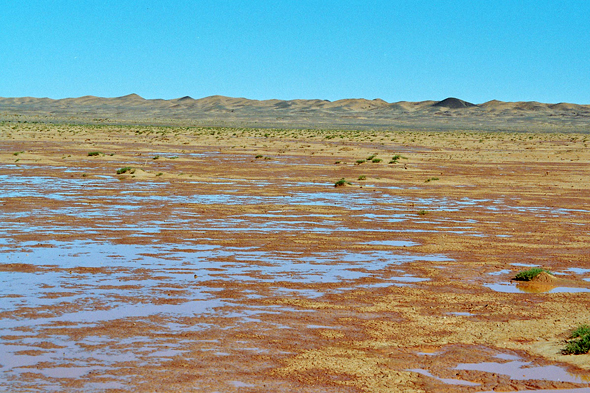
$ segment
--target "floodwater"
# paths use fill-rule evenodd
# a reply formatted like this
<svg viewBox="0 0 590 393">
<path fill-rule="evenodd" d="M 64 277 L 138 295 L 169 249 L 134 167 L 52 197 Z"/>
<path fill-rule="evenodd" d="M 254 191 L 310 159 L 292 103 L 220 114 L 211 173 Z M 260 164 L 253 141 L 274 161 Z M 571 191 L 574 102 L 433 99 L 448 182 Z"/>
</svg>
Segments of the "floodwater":
<svg viewBox="0 0 590 393">
<path fill-rule="evenodd" d="M 182 355 L 184 343 L 173 340 L 152 343 L 141 337 L 114 341 L 101 335 L 74 342 L 68 335 L 48 332 L 74 326 L 80 329 L 93 329 L 106 323 L 129 320 L 157 320 L 160 335 L 225 329 L 239 323 L 262 323 L 262 316 L 285 313 L 309 313 L 287 306 L 248 305 L 244 300 L 258 300 L 267 296 L 301 297 L 311 299 L 352 289 L 415 284 L 429 280 L 404 272 L 403 265 L 419 261 L 453 261 L 447 255 L 412 253 L 410 249 L 418 243 L 391 233 L 391 239 L 359 243 L 356 249 L 335 248 L 329 253 L 306 248 L 298 250 L 265 247 L 261 244 L 220 244 L 219 233 L 229 239 L 249 233 L 312 233 L 327 234 L 364 231 L 376 233 L 384 230 L 373 225 L 382 221 L 403 221 L 411 218 L 407 213 L 375 214 L 372 207 L 381 196 L 353 199 L 332 190 L 324 183 L 312 184 L 316 190 L 307 190 L 311 184 L 286 183 L 284 196 L 236 194 L 235 189 L 245 186 L 242 182 L 224 179 L 218 183 L 222 192 L 181 194 L 168 191 L 165 184 L 120 181 L 111 177 L 85 178 L 58 178 L 50 176 L 26 176 L 22 172 L 20 176 L 0 175 L 1 200 L 39 200 L 28 208 L 2 213 L 0 263 L 8 267 L 0 276 L 0 338 L 0 368 L 4 381 L 0 386 L 14 386 L 20 375 L 32 371 L 45 378 L 36 382 L 45 391 L 59 391 L 63 380 L 84 378 L 97 373 L 109 373 L 127 363 L 145 365 Z M 286 214 L 281 208 L 258 213 L 250 212 L 219 218 L 182 207 L 188 204 L 206 207 L 210 205 L 334 207 L 347 210 L 354 220 L 369 222 L 372 226 L 363 230 L 343 222 L 333 214 L 301 210 Z M 243 290 L 237 300 L 218 295 L 226 284 L 268 283 L 263 293 L 254 289 Z M 126 378 L 122 376 L 84 385 L 87 390 L 125 388 Z M 198 235 L 164 242 L 159 237 L 173 230 Z M 202 348 L 223 357 L 223 346 L 214 340 Z M 458 207 L 472 202 L 443 200 L 435 203 Z M 320 292 L 310 285 L 334 283 Z M 39 240 L 19 240 L 16 235 L 38 236 Z M 228 381 L 235 387 L 249 387 L 248 382 Z M 415 201 L 430 206 L 432 200 Z M 201 183 L 192 182 L 198 190 Z M 389 267 L 397 267 L 385 275 Z M 166 206 L 166 214 L 159 213 Z"/>
<path fill-rule="evenodd" d="M 23 201 L 26 205 L 1 212 L 0 229 L 0 323 L 0 388 L 27 389 L 27 383 L 18 384 L 24 374 L 36 373 L 29 381 L 45 391 L 61 391 L 65 380 L 76 380 L 96 374 L 107 375 L 128 365 L 144 366 L 181 357 L 189 343 L 175 338 L 179 333 L 224 331 L 241 324 L 256 324 L 287 330 L 293 327 L 271 316 L 291 314 L 312 315 L 315 310 L 303 310 L 287 305 L 264 305 L 264 299 L 283 297 L 309 300 L 347 291 L 429 283 L 430 278 L 417 276 L 406 267 L 420 262 L 452 263 L 454 258 L 444 253 L 417 251 L 428 235 L 451 234 L 468 237 L 485 237 L 474 218 L 419 216 L 415 211 L 424 210 L 450 213 L 477 208 L 490 214 L 506 208 L 508 200 L 437 197 L 427 198 L 388 194 L 398 188 L 371 186 L 377 191 L 345 193 L 334 189 L 329 181 L 272 183 L 274 193 L 266 193 L 267 181 L 248 182 L 241 179 L 220 179 L 215 183 L 186 180 L 183 189 L 174 189 L 166 182 L 121 181 L 111 176 L 80 178 L 27 174 L 35 167 L 3 166 L 13 174 L 0 174 L 0 201 Z M 151 323 L 162 340 L 154 342 L 148 337 L 113 338 L 98 334 L 75 342 L 67 332 L 72 326 L 90 331 L 111 322 Z M 535 379 L 552 374 L 564 381 L 581 382 L 551 367 L 531 368 L 528 363 L 514 360 L 509 363 L 461 364 L 456 369 L 503 373 L 517 369 L 514 379 Z M 128 377 L 119 373 L 113 378 L 85 383 L 83 390 L 126 389 Z M 216 333 L 201 342 L 202 351 L 225 357 L 228 349 Z M 410 370 L 448 384 L 474 386 L 479 384 L 457 379 L 439 378 L 423 368 Z M 572 214 L 568 209 L 529 208 L 521 211 L 546 216 Z M 483 284 L 498 292 L 518 292 L 517 286 L 503 282 Z M 231 350 L 263 353 L 270 350 L 244 344 Z M 235 388 L 247 388 L 255 385 L 237 379 L 226 382 Z M 266 239 L 279 233 L 289 245 Z M 449 317 L 472 317 L 469 312 L 450 312 Z M 321 245 L 305 239 L 310 234 L 321 237 Z M 501 270 L 489 276 L 501 276 L 509 271 Z M 586 275 L 587 270 L 570 271 Z M 309 323 L 309 330 L 321 326 Z M 508 231 L 498 237 L 511 237 Z"/>
</svg>

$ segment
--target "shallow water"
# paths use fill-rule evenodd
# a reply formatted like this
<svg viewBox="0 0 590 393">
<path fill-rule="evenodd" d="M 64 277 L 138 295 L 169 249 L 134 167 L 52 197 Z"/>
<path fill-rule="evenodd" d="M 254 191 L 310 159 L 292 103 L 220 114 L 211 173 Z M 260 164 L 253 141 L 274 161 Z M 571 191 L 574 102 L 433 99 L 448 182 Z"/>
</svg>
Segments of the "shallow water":
<svg viewBox="0 0 590 393">
<path fill-rule="evenodd" d="M 416 216 L 419 210 L 443 212 L 476 211 L 493 212 L 510 211 L 545 214 L 572 214 L 570 210 L 515 210 L 506 199 L 420 198 L 396 194 L 402 188 L 372 185 L 376 192 L 359 189 L 337 190 L 329 181 L 297 182 L 286 179 L 256 180 L 221 178 L 208 182 L 185 179 L 190 189 L 175 190 L 166 182 L 121 181 L 114 176 L 67 178 L 29 175 L 35 166 L 5 166 L 12 174 L 0 176 L 0 201 L 33 201 L 25 208 L 0 213 L 0 265 L 21 264 L 0 274 L 0 337 L 10 337 L 0 342 L 0 369 L 6 376 L 18 380 L 20 374 L 34 370 L 48 378 L 81 379 L 89 374 L 119 368 L 119 363 L 134 362 L 141 364 L 160 362 L 183 353 L 183 343 L 173 339 L 155 343 L 137 336 L 134 342 L 97 336 L 74 342 L 67 336 L 45 332 L 66 327 L 89 328 L 108 322 L 134 319 L 148 323 L 155 317 L 162 319 L 153 330 L 163 336 L 191 332 L 219 331 L 235 325 L 251 323 L 269 327 L 275 323 L 264 316 L 291 313 L 315 313 L 287 306 L 249 306 L 243 299 L 266 299 L 274 296 L 307 300 L 358 289 L 421 285 L 431 279 L 404 272 L 404 266 L 417 262 L 453 262 L 451 257 L 441 253 L 424 254 L 416 251 L 423 243 L 411 240 L 414 234 L 451 234 L 468 237 L 483 237 L 475 228 L 479 221 L 448 216 Z M 278 243 L 266 245 L 266 236 L 278 234 L 290 242 L 311 234 L 334 246 L 315 251 L 313 243 L 293 250 Z M 124 375 L 115 380 L 85 384 L 85 388 L 98 390 L 126 386 Z M 224 355 L 229 350 L 219 342 L 203 343 L 203 350 Z M 206 210 L 223 205 L 235 208 L 231 216 L 206 214 Z M 468 381 L 437 378 L 425 369 L 412 370 L 447 383 L 476 386 Z M 18 241 L 17 235 L 45 235 L 42 241 Z M 60 383 L 38 382 L 41 389 L 60 391 Z M 58 348 L 44 349 L 36 335 L 48 334 L 46 340 Z M 227 382 L 235 388 L 248 388 L 250 384 L 237 380 Z M 227 287 L 235 287 L 236 300 L 221 292 Z M 231 350 L 267 351 L 245 345 Z M 245 245 L 227 242 L 232 239 L 245 239 Z M 468 318 L 472 314 L 457 312 L 452 316 Z M 276 322 L 276 327 L 288 330 L 291 326 Z M 326 207 L 338 213 L 322 213 Z M 570 271 L 580 274 L 588 273 L 582 269 Z M 519 288 L 499 285 L 501 290 Z M 272 185 L 273 195 L 265 194 Z M 507 269 L 492 274 L 506 274 Z M 309 324 L 311 330 L 321 325 Z M 253 283 L 262 285 L 250 290 Z M 327 284 L 319 290 L 316 284 Z"/>
<path fill-rule="evenodd" d="M 555 366 L 533 366 L 532 362 L 516 361 L 510 361 L 505 363 L 490 362 L 474 363 L 461 363 L 454 368 L 457 370 L 473 370 L 506 375 L 513 380 L 546 380 L 558 382 L 562 382 L 583 383 L 588 381 L 581 376 L 569 373 L 561 367 Z"/>
<path fill-rule="evenodd" d="M 478 386 L 481 384 L 468 381 L 458 379 L 444 378 L 437 377 L 433 375 L 429 371 L 422 369 L 410 369 L 406 370 L 409 371 L 417 373 L 437 380 L 446 384 L 454 385 L 471 386 Z"/>
<path fill-rule="evenodd" d="M 526 285 L 519 285 L 519 283 L 488 283 L 483 285 L 497 292 L 508 293 L 581 293 L 590 292 L 590 288 L 564 287 L 545 285 L 538 285 L 532 286 Z"/>
</svg>

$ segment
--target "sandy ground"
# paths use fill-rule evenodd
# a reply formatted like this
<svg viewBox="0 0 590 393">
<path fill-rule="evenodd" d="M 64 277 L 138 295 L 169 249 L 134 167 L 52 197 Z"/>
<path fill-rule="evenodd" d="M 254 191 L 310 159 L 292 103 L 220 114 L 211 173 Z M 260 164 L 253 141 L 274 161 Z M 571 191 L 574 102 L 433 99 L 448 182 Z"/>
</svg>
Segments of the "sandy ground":
<svg viewBox="0 0 590 393">
<path fill-rule="evenodd" d="M 264 129 L 62 125 L 7 122 L 0 125 L 0 211 L 4 241 L 0 242 L 0 322 L 0 391 L 154 391 L 449 392 L 503 391 L 589 388 L 590 355 L 562 355 L 565 340 L 574 327 L 590 321 L 590 232 L 590 154 L 587 134 L 470 132 L 268 130 Z M 559 281 L 523 285 L 510 280 L 530 264 L 556 272 Z M 333 187 L 340 178 L 350 183 Z M 118 168 L 133 168 L 118 176 Z"/>
</svg>

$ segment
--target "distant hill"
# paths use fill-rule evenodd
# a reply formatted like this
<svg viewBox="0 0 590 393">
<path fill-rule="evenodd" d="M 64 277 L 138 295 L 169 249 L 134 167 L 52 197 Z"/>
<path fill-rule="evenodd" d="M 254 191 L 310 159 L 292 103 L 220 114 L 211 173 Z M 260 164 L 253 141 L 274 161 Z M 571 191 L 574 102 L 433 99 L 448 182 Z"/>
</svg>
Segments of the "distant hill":
<svg viewBox="0 0 590 393">
<path fill-rule="evenodd" d="M 453 109 L 465 108 L 472 107 L 476 106 L 476 105 L 459 99 L 450 97 L 438 102 L 432 105 L 435 107 L 443 107 Z"/>
<path fill-rule="evenodd" d="M 493 100 L 478 105 L 453 97 L 437 101 L 414 102 L 402 101 L 390 103 L 380 99 L 371 100 L 360 98 L 331 101 L 318 99 L 270 100 L 256 100 L 215 95 L 198 99 L 187 96 L 175 99 L 146 99 L 134 93 L 120 97 L 106 98 L 92 96 L 58 99 L 26 97 L 0 98 L 0 120 L 11 121 L 25 118 L 36 121 L 57 122 L 186 125 L 316 128 L 371 129 L 402 129 L 415 128 L 441 130 L 452 129 L 495 130 L 513 130 L 522 131 L 532 129 L 551 131 L 556 130 L 590 132 L 590 106 L 566 103 L 548 104 L 536 102 L 505 102 Z"/>
</svg>

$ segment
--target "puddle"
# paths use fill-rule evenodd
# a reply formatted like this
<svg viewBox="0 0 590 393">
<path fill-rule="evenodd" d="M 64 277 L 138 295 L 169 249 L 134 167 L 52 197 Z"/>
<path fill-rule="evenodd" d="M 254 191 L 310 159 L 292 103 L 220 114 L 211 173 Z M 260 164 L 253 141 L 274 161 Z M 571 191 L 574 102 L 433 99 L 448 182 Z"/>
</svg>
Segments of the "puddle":
<svg viewBox="0 0 590 393">
<path fill-rule="evenodd" d="M 493 356 L 496 358 L 504 360 L 519 360 L 521 359 L 520 356 L 509 354 L 504 353 L 500 353 Z"/>
<path fill-rule="evenodd" d="M 412 241 L 397 241 L 393 240 L 391 241 L 372 241 L 365 244 L 372 245 L 378 245 L 396 247 L 410 247 L 419 245 L 420 244 Z"/>
<path fill-rule="evenodd" d="M 426 350 L 419 352 L 417 352 L 417 355 L 424 356 L 435 356 L 440 355 L 441 351 L 440 353 L 438 349 L 434 349 L 430 350 Z"/>
<path fill-rule="evenodd" d="M 20 326 L 20 327 L 29 325 L 38 326 L 45 324 L 56 324 L 60 325 L 65 323 L 94 324 L 98 322 L 104 322 L 118 319 L 140 317 L 147 317 L 151 315 L 177 315 L 190 316 L 211 313 L 214 308 L 222 306 L 224 303 L 218 299 L 185 302 L 178 305 L 165 304 L 161 305 L 153 304 L 117 305 L 107 310 L 77 311 L 69 313 L 63 313 L 56 317 L 44 318 L 31 318 L 30 323 L 19 319 L 13 320 L 6 318 L 0 322 L 0 329 Z"/>
<path fill-rule="evenodd" d="M 504 269 L 497 272 L 491 272 L 487 274 L 490 275 L 494 276 L 507 274 L 511 273 L 511 270 Z"/>
<path fill-rule="evenodd" d="M 512 380 L 546 380 L 558 382 L 566 382 L 579 383 L 588 382 L 580 376 L 572 374 L 557 366 L 531 366 L 532 362 L 516 361 L 511 361 L 504 363 L 489 362 L 477 363 L 462 363 L 453 369 L 460 370 L 469 370 L 500 374 L 509 376 Z"/>
<path fill-rule="evenodd" d="M 569 268 L 565 270 L 568 271 L 572 272 L 576 274 L 584 275 L 585 274 L 590 273 L 590 269 L 580 268 Z"/>
<path fill-rule="evenodd" d="M 484 286 L 497 292 L 508 293 L 575 293 L 590 292 L 590 288 L 562 287 L 556 287 L 551 285 L 533 284 L 535 285 L 519 283 L 489 283 L 484 285 Z"/>
<path fill-rule="evenodd" d="M 179 247 L 129 245 L 125 244 L 95 243 L 77 241 L 68 243 L 52 242 L 46 243 L 49 247 L 26 248 L 18 252 L 0 253 L 0 263 L 20 263 L 49 268 L 73 269 L 79 267 L 107 269 L 103 272 L 86 274 L 87 282 L 76 276 L 76 285 L 99 283 L 106 285 L 118 285 L 118 280 L 125 279 L 127 284 L 133 284 L 127 277 L 136 273 L 138 268 L 146 267 L 150 269 L 150 275 L 174 275 L 174 282 L 200 282 L 212 280 L 275 281 L 292 281 L 312 283 L 319 282 L 337 282 L 367 277 L 387 266 L 419 261 L 452 261 L 444 255 L 425 255 L 421 256 L 382 250 L 359 252 L 337 251 L 329 255 L 310 255 L 302 256 L 291 253 L 284 254 L 235 248 L 231 249 L 206 245 L 183 249 Z M 68 275 L 66 279 L 59 273 L 42 271 L 38 273 L 9 272 L 0 281 L 15 288 L 22 285 L 40 284 L 54 276 L 51 281 L 62 287 L 73 278 Z M 143 287 L 150 287 L 150 283 L 144 279 L 136 282 Z M 407 275 L 397 279 L 410 281 L 415 280 Z M 175 272 L 170 269 L 182 269 L 182 272 Z M 115 267 L 123 270 L 117 274 Z M 269 275 L 273 278 L 263 278 Z"/>
<path fill-rule="evenodd" d="M 396 285 L 395 281 L 411 283 L 427 280 L 404 274 L 392 277 L 379 272 L 384 267 L 418 261 L 450 261 L 445 255 L 415 255 L 387 250 L 356 252 L 339 250 L 327 255 L 310 253 L 260 251 L 254 247 L 222 247 L 209 244 L 192 245 L 172 244 L 147 245 L 81 241 L 62 242 L 52 241 L 41 244 L 34 242 L 20 243 L 0 254 L 0 264 L 17 264 L 14 271 L 4 271 L 0 277 L 3 314 L 0 320 L 0 336 L 19 336 L 22 329 L 33 332 L 74 324 L 78 327 L 89 327 L 101 322 L 132 318 L 147 318 L 155 315 L 169 319 L 170 323 L 157 327 L 164 332 L 215 329 L 213 325 L 203 324 L 186 325 L 180 322 L 185 317 L 214 315 L 218 318 L 236 319 L 236 323 L 260 322 L 256 315 L 301 311 L 282 306 L 250 307 L 230 303 L 215 296 L 219 282 L 269 282 L 276 295 L 315 298 L 325 294 L 317 291 L 285 288 L 279 282 L 310 283 L 324 282 L 341 283 L 338 288 L 328 289 L 334 293 L 359 287 L 358 278 L 373 277 L 384 281 L 374 285 Z M 18 353 L 27 350 L 38 350 L 35 342 L 28 341 L 25 334 L 12 345 L 0 342 L 0 359 L 9 359 L 0 369 L 13 375 L 43 362 L 65 362 L 60 356 L 65 352 L 72 361 L 81 356 L 106 364 L 135 361 L 146 358 L 173 356 L 179 349 L 150 347 L 149 353 L 110 351 L 103 349 L 86 351 L 55 335 L 50 341 L 64 349 L 39 352 L 34 356 Z M 41 374 L 54 378 L 82 378 L 88 371 L 79 360 L 80 367 L 59 367 L 43 369 Z M 246 298 L 261 298 L 258 292 L 243 293 Z M 177 297 L 177 303 L 168 304 L 171 295 Z"/>
<path fill-rule="evenodd" d="M 63 367 L 41 368 L 35 367 L 34 370 L 35 373 L 39 373 L 47 377 L 52 378 L 73 378 L 77 379 L 82 377 L 85 375 L 98 370 L 102 370 L 102 368 L 94 367 Z M 27 369 L 14 370 L 16 371 L 25 372 L 30 371 Z"/>
<path fill-rule="evenodd" d="M 456 385 L 471 386 L 481 386 L 479 385 L 481 384 L 468 381 L 456 379 L 442 378 L 437 377 L 431 374 L 429 371 L 421 369 L 409 369 L 406 371 L 414 372 L 437 380 L 446 384 Z"/>
<path fill-rule="evenodd" d="M 513 380 L 519 380 L 523 381 L 534 380 L 543 380 L 555 382 L 578 383 L 588 383 L 590 379 L 587 375 L 581 375 L 570 373 L 563 368 L 555 365 L 541 366 L 534 365 L 532 361 L 525 361 L 518 355 L 511 353 L 498 353 L 492 354 L 494 349 L 492 353 L 487 352 L 494 359 L 488 362 L 474 363 L 460 363 L 451 370 L 477 371 L 499 375 L 504 375 Z M 474 386 L 479 386 L 480 384 L 460 379 L 447 379 L 434 376 L 430 371 L 418 368 L 407 370 L 429 377 L 436 379 L 446 384 Z M 446 350 L 434 350 L 428 351 L 418 352 L 417 355 L 432 357 L 435 361 L 444 363 Z M 571 391 L 578 392 L 588 391 L 589 387 L 581 389 L 572 389 Z M 554 390 L 539 390 L 539 392 L 549 392 Z M 571 390 L 555 390 L 561 392 L 565 392 Z"/>
<path fill-rule="evenodd" d="M 120 390 L 126 390 L 126 385 L 120 382 L 113 381 L 110 381 L 106 382 L 98 382 L 88 383 L 84 385 L 84 389 L 86 390 L 95 391 L 103 391 L 119 389 Z"/>
<path fill-rule="evenodd" d="M 525 390 L 522 392 L 533 393 L 590 393 L 590 388 L 576 388 L 572 389 L 559 389 L 537 390 Z M 484 393 L 498 393 L 495 391 L 484 391 L 486 392 L 481 392 Z"/>
<path fill-rule="evenodd" d="M 257 385 L 247 383 L 240 381 L 230 381 L 231 384 L 236 387 L 254 387 Z"/>
</svg>

